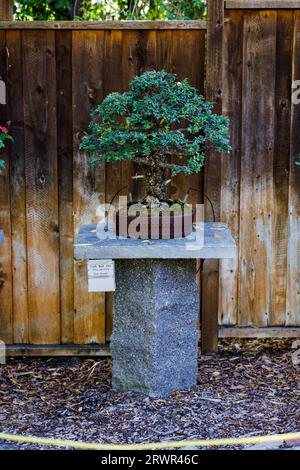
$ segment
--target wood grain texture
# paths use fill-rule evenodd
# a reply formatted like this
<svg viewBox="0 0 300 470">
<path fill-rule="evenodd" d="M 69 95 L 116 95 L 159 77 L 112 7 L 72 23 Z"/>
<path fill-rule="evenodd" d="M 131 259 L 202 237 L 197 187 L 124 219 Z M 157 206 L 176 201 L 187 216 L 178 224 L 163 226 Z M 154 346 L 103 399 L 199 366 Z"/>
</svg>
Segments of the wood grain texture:
<svg viewBox="0 0 300 470">
<path fill-rule="evenodd" d="M 273 338 L 300 338 L 300 328 L 284 327 L 253 328 L 224 327 L 220 327 L 219 330 L 219 338 L 254 338 L 258 339 Z"/>
<path fill-rule="evenodd" d="M 156 52 L 157 70 L 164 70 L 170 73 L 174 73 L 175 64 L 176 60 L 174 57 L 174 53 L 178 52 L 174 48 L 173 36 L 174 31 L 169 30 L 167 31 L 156 31 Z M 174 194 L 178 193 L 178 185 L 174 177 L 171 182 L 167 187 L 167 193 L 168 197 L 172 198 Z M 170 179 L 170 172 L 168 172 L 166 178 L 166 179 Z"/>
<path fill-rule="evenodd" d="M 223 95 L 223 113 L 229 117 L 230 123 L 230 142 L 232 149 L 230 155 L 224 155 L 221 159 L 221 200 L 220 217 L 222 221 L 227 223 L 235 239 L 238 241 L 239 236 L 240 200 L 240 168 L 241 146 L 242 94 L 243 33 L 243 22 L 242 15 L 238 12 L 229 12 L 226 16 L 224 31 Z M 220 284 L 219 307 L 219 324 L 224 325 L 232 325 L 236 324 L 238 311 L 238 258 L 231 260 L 222 260 L 220 263 L 220 276 L 219 280 Z"/>
<path fill-rule="evenodd" d="M 206 85 L 205 94 L 207 99 L 216 103 L 215 108 L 215 112 L 222 113 L 222 93 L 223 79 L 222 75 L 224 44 L 224 4 L 223 0 L 212 0 L 208 2 L 207 23 L 207 54 Z M 201 315 L 202 335 L 201 346 L 202 352 L 216 352 L 218 340 L 217 333 L 219 301 L 219 262 L 216 260 L 208 260 L 203 263 L 202 280 L 202 308 Z M 204 172 L 204 192 L 212 202 L 216 216 L 217 221 L 220 217 L 220 198 L 221 164 L 220 155 L 210 151 L 207 154 Z M 212 221 L 212 216 L 210 207 L 206 199 L 205 204 L 205 220 Z"/>
<path fill-rule="evenodd" d="M 202 94 L 204 94 L 205 70 L 205 53 L 206 31 L 194 31 L 192 35 L 190 31 L 181 30 L 181 31 L 166 32 L 162 31 L 156 34 L 166 37 L 161 37 L 157 47 L 157 53 L 163 55 L 164 61 L 161 68 L 169 70 L 177 75 L 180 80 L 188 79 L 189 83 L 197 89 Z M 189 193 L 188 202 L 194 205 L 199 204 L 203 204 L 204 198 L 204 169 L 200 173 L 187 176 L 180 174 L 173 178 L 169 186 L 169 197 L 175 199 L 179 199 L 183 200 L 190 189 L 193 188 Z M 197 260 L 197 282 L 199 290 L 200 302 L 200 308 L 201 310 L 201 297 L 202 293 L 201 278 L 201 261 Z M 172 53 L 171 64 L 169 64 L 170 50 Z M 186 67 L 193 62 L 194 67 Z M 170 32 L 173 38 L 167 36 Z M 167 41 L 172 39 L 172 44 Z M 199 312 L 199 324 L 200 322 L 200 311 Z"/>
<path fill-rule="evenodd" d="M 56 74 L 57 80 L 56 84 L 57 90 L 57 149 L 58 165 L 59 229 L 60 253 L 60 304 L 61 326 L 61 343 L 72 343 L 74 339 L 74 279 L 73 256 L 73 155 L 73 134 L 72 130 L 73 126 L 72 101 L 72 31 L 56 31 Z"/>
<path fill-rule="evenodd" d="M 111 21 L 107 20 L 107 21 L 36 21 L 10 21 L 8 22 L 0 21 L 0 29 L 21 29 L 19 30 L 30 29 L 40 30 L 51 29 L 58 30 L 58 29 L 81 30 L 109 30 L 113 29 L 122 30 L 160 30 L 165 29 L 169 30 L 178 29 L 190 29 L 194 30 L 201 29 L 206 29 L 206 21 L 201 20 L 165 21 L 160 20 L 156 21 L 147 20 Z"/>
<path fill-rule="evenodd" d="M 9 116 L 12 122 L 11 132 L 15 141 L 10 147 L 10 200 L 11 222 L 12 259 L 13 305 L 13 330 L 15 343 L 28 343 L 29 339 L 28 330 L 29 326 L 28 309 L 27 259 L 27 240 L 26 199 L 25 170 L 24 127 L 23 84 L 20 80 L 23 72 L 22 59 L 22 44 L 20 31 L 7 31 L 7 38 L 8 62 L 8 92 Z"/>
<path fill-rule="evenodd" d="M 123 31 L 122 41 L 121 62 L 120 82 L 121 92 L 128 90 L 131 81 L 138 73 L 138 61 L 137 46 L 140 36 L 140 31 Z M 126 187 L 120 194 L 125 196 L 135 191 L 140 191 L 140 187 L 142 183 L 135 184 L 131 178 L 135 173 L 136 167 L 130 162 L 121 162 L 118 164 L 119 170 L 119 189 Z"/>
<path fill-rule="evenodd" d="M 104 77 L 104 94 L 105 96 L 112 92 L 121 92 L 123 88 L 122 67 L 123 31 L 117 30 L 105 31 Z M 128 184 L 124 177 L 124 172 L 122 173 L 122 166 L 126 165 L 126 163 L 120 163 L 115 164 L 109 163 L 106 164 L 106 169 L 105 192 L 106 202 L 110 203 L 114 197 L 122 188 Z M 113 316 L 113 293 L 106 293 L 105 297 L 106 315 L 106 329 L 105 334 L 107 342 L 109 340 L 112 332 Z M 129 189 L 125 189 L 120 194 L 126 195 Z M 116 207 L 118 201 L 118 197 L 117 196 L 113 202 Z"/>
<path fill-rule="evenodd" d="M 290 161 L 289 184 L 289 204 L 288 227 L 288 241 L 287 264 L 287 310 L 286 325 L 298 325 L 300 321 L 300 227 L 300 167 L 295 165 L 295 161 L 300 152 L 300 109 L 299 104 L 292 104 L 291 132 Z M 300 74 L 300 59 L 299 55 L 300 45 L 300 12 L 296 12 L 293 39 L 293 61 L 292 80 L 299 80 Z"/>
<path fill-rule="evenodd" d="M 156 69 L 157 54 L 156 31 L 131 31 L 124 32 L 123 53 L 123 81 L 124 89 L 128 89 L 130 82 L 136 75 L 140 75 L 147 70 L 152 70 Z M 145 196 L 144 183 L 143 179 L 132 179 L 131 177 L 135 175 L 144 175 L 144 167 L 135 163 L 126 163 L 122 166 L 127 176 L 127 182 L 129 182 L 129 190 L 134 200 L 139 200 Z M 125 177 L 123 180 L 126 183 Z"/>
<path fill-rule="evenodd" d="M 13 8 L 14 0 L 0 0 L 0 20 L 3 21 L 12 21 L 13 19 Z"/>
<path fill-rule="evenodd" d="M 244 14 L 244 51 L 243 74 L 243 112 L 241 162 L 240 223 L 239 245 L 240 249 L 239 310 L 239 326 L 268 326 L 272 312 L 273 304 L 272 299 L 274 294 L 273 273 L 274 238 L 274 218 L 273 203 L 274 199 L 273 176 L 275 84 L 276 56 L 276 12 L 251 12 Z"/>
<path fill-rule="evenodd" d="M 60 343 L 59 257 L 57 154 L 56 88 L 52 85 L 56 82 L 55 45 L 55 33 L 51 31 L 43 32 L 27 31 L 22 33 L 25 134 L 26 209 L 27 213 L 28 288 L 29 302 L 29 339 L 32 344 L 43 344 Z"/>
<path fill-rule="evenodd" d="M 74 232 L 75 236 L 79 227 L 85 223 L 98 222 L 98 205 L 105 202 L 105 165 L 98 165 L 95 169 L 91 166 L 85 153 L 81 151 L 79 147 L 83 133 L 87 128 L 90 111 L 103 100 L 104 94 L 103 80 L 104 74 L 103 67 L 104 45 L 104 31 L 73 31 L 72 61 L 73 65 L 72 83 L 73 103 L 73 156 L 74 160 L 73 179 Z M 74 263 L 74 306 L 75 310 L 74 327 L 74 342 L 78 344 L 105 343 L 105 294 L 99 293 L 87 293 L 87 269 L 86 262 L 79 262 Z"/>
<path fill-rule="evenodd" d="M 179 80 L 188 79 L 189 83 L 194 87 L 202 94 L 204 93 L 204 74 L 205 52 L 205 32 L 201 31 L 194 32 L 188 31 L 173 31 L 172 52 L 172 70 L 177 76 Z M 189 202 L 194 204 L 203 202 L 203 172 L 187 176 L 181 174 L 173 178 L 170 187 L 170 196 L 174 199 L 183 199 L 190 188 L 194 188 L 200 192 L 191 191 L 189 199 Z M 195 65 L 192 67 L 187 67 L 191 63 Z"/>
<path fill-rule="evenodd" d="M 112 30 L 105 32 L 105 41 L 104 64 L 103 72 L 104 86 L 104 95 L 106 96 L 113 92 L 123 92 L 123 74 L 122 63 L 123 41 L 123 31 Z M 110 163 L 106 163 L 106 178 L 105 182 L 106 188 L 106 201 L 109 203 L 115 195 L 123 186 L 127 184 L 127 181 L 122 180 L 121 163 L 114 164 Z M 116 203 L 117 199 L 113 202 Z"/>
<path fill-rule="evenodd" d="M 274 188 L 274 199 L 273 203 L 274 221 L 274 246 L 272 271 L 274 288 L 272 301 L 273 305 L 269 315 L 269 323 L 273 326 L 281 326 L 285 325 L 286 319 L 286 299 L 287 265 L 288 221 L 289 173 L 291 112 L 291 95 L 292 65 L 293 61 L 292 50 L 294 23 L 294 11 L 279 11 L 277 15 L 276 86 L 275 93 L 276 97 L 275 106 L 275 119 L 273 168 Z"/>
<path fill-rule="evenodd" d="M 299 0 L 225 0 L 225 8 L 230 9 L 261 9 L 259 10 L 266 9 L 300 9 L 300 4 Z"/>
<path fill-rule="evenodd" d="M 0 155 L 0 159 L 4 160 L 6 164 L 3 174 L 0 177 L 0 227 L 4 232 L 4 242 L 0 248 L 0 267 L 2 274 L 3 283 L 0 287 L 0 339 L 7 343 L 13 341 L 12 294 L 12 284 L 11 233 L 10 198 L 10 172 L 9 151 L 7 147 L 1 150 Z M 0 123 L 4 125 L 9 118 L 9 112 L 7 98 L 7 61 L 6 38 L 6 32 L 1 32 L 0 37 L 0 78 L 5 83 L 6 91 L 6 104 L 0 104 Z"/>
<path fill-rule="evenodd" d="M 84 155 L 78 153 L 78 146 L 89 119 L 89 111 L 111 91 L 125 91 L 134 76 L 148 69 L 167 70 L 186 78 L 202 92 L 203 88 L 205 30 L 180 23 L 138 24 L 95 24 L 67 24 L 32 23 L 22 30 L 22 23 L 1 22 L 0 30 L 0 74 L 7 86 L 7 106 L 0 105 L 0 124 L 11 118 L 15 141 L 5 156 L 8 164 L 0 188 L 0 228 L 5 228 L 5 246 L 0 247 L 0 256 L 4 270 L 4 286 L 0 288 L 0 338 L 10 342 L 43 344 L 56 343 L 104 343 L 111 333 L 111 297 L 106 300 L 107 316 L 104 320 L 104 296 L 86 292 L 86 266 L 81 261 L 73 268 L 73 237 L 79 224 L 92 221 L 99 200 L 110 200 L 118 189 L 130 183 L 123 193 L 143 194 L 143 183 L 131 181 L 132 173 L 143 171 L 125 163 L 92 170 Z M 204 350 L 217 350 L 217 308 L 221 325 L 253 326 L 251 334 L 260 326 L 280 327 L 274 335 L 286 324 L 291 328 L 300 324 L 299 285 L 300 274 L 299 261 L 299 168 L 294 163 L 300 150 L 299 135 L 300 120 L 298 107 L 291 104 L 291 81 L 300 78 L 299 49 L 300 20 L 297 11 L 227 10 L 223 35 L 222 13 L 212 1 L 214 28 L 209 31 L 208 44 L 206 97 L 217 102 L 216 110 L 228 114 L 231 119 L 231 143 L 234 150 L 230 156 L 209 155 L 205 171 L 205 192 L 212 200 L 218 217 L 229 224 L 236 239 L 240 238 L 238 266 L 230 261 L 222 262 L 219 276 L 217 263 L 205 261 L 203 277 L 203 338 Z M 170 186 L 173 195 L 183 196 L 189 186 L 202 187 L 201 175 L 192 177 L 193 185 L 188 178 L 176 178 Z M 194 192 L 190 197 L 194 202 L 202 200 L 203 194 Z M 206 219 L 211 220 L 211 210 L 207 204 Z"/>
<path fill-rule="evenodd" d="M 8 357 L 20 357 L 24 356 L 31 357 L 92 357 L 107 357 L 111 356 L 110 348 L 107 344 L 103 345 L 71 345 L 6 345 L 6 352 Z"/>
</svg>

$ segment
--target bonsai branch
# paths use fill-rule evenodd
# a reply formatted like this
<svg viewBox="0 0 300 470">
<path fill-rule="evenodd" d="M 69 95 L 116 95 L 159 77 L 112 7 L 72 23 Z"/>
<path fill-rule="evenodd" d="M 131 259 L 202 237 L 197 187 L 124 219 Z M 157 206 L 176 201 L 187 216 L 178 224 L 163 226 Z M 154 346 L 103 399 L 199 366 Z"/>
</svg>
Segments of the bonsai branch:
<svg viewBox="0 0 300 470">
<path fill-rule="evenodd" d="M 149 160 L 145 158 L 136 158 L 132 160 L 132 161 L 136 163 L 151 167 L 152 169 L 153 165 L 153 161 L 149 159 Z M 170 163 L 163 162 L 156 159 L 155 162 L 155 166 L 157 166 L 165 170 L 169 169 L 173 169 L 175 165 Z"/>
</svg>

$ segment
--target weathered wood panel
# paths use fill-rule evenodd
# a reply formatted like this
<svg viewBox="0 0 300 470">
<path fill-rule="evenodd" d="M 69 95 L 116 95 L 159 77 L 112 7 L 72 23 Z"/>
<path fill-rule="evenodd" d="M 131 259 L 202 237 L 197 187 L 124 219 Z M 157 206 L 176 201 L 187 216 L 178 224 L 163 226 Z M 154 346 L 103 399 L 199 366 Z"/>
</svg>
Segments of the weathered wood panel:
<svg viewBox="0 0 300 470">
<path fill-rule="evenodd" d="M 286 324 L 292 326 L 299 325 L 300 321 L 300 167 L 295 165 L 295 161 L 300 152 L 300 104 L 293 103 L 292 108 L 291 133 L 290 154 L 289 191 L 288 239 L 287 270 L 287 313 Z M 295 22 L 293 40 L 293 61 L 292 80 L 299 80 L 300 74 L 300 11 L 295 13 Z"/>
<path fill-rule="evenodd" d="M 12 122 L 12 126 L 11 131 L 15 142 L 10 147 L 10 195 L 12 256 L 13 310 L 13 331 L 14 335 L 13 340 L 16 343 L 28 343 L 29 339 L 28 296 L 27 273 L 27 246 L 26 195 L 25 172 L 24 133 L 23 85 L 21 79 L 23 71 L 21 47 L 21 31 L 7 31 L 7 38 L 8 64 L 8 75 L 7 79 L 9 112 L 9 118 Z"/>
<path fill-rule="evenodd" d="M 273 283 L 273 258 L 274 242 L 273 171 L 275 83 L 276 59 L 276 12 L 255 12 L 244 15 L 243 103 L 242 108 L 243 118 L 242 127 L 240 214 L 240 233 L 239 237 L 240 259 L 239 308 L 239 325 L 244 326 L 253 325 L 262 326 L 268 326 L 272 309 Z"/>
<path fill-rule="evenodd" d="M 2 176 L 0 176 L 0 226 L 4 233 L 4 242 L 0 248 L 0 268 L 2 272 L 3 285 L 0 286 L 0 337 L 3 342 L 12 342 L 13 338 L 12 297 L 12 265 L 11 254 L 12 250 L 11 241 L 11 226 L 10 203 L 10 180 L 9 176 L 10 168 L 7 148 L 0 152 L 1 157 L 6 163 L 6 167 Z M 6 87 L 6 92 L 5 103 L 0 104 L 0 122 L 5 123 L 9 118 L 7 98 L 8 94 L 7 89 L 7 61 L 6 38 L 6 32 L 2 31 L 0 34 L 0 76 Z"/>
<path fill-rule="evenodd" d="M 74 230 L 73 223 L 73 125 L 72 102 L 72 31 L 58 31 L 56 34 L 56 61 L 57 91 L 57 136 L 58 170 L 59 224 L 60 248 L 60 304 L 61 326 L 61 339 L 62 343 L 73 343 L 74 339 L 74 277 L 73 254 L 73 245 L 74 241 L 73 234 Z"/>
<path fill-rule="evenodd" d="M 224 4 L 223 0 L 211 0 L 208 4 L 207 58 L 206 81 L 206 88 L 205 93 L 208 100 L 215 102 L 215 111 L 222 114 L 222 87 L 223 79 L 222 75 L 224 44 Z M 202 283 L 202 313 L 201 317 L 202 333 L 201 348 L 203 352 L 217 351 L 217 333 L 219 300 L 219 264 L 218 260 L 208 260 L 203 262 Z M 221 164 L 220 155 L 210 151 L 206 158 L 204 177 L 204 192 L 211 202 L 214 208 L 214 212 L 216 220 L 220 220 L 221 175 Z M 206 198 L 205 203 L 205 220 L 212 221 L 214 216 L 212 213 L 210 205 Z"/>
<path fill-rule="evenodd" d="M 123 39 L 122 75 L 123 79 L 123 90 L 127 89 L 132 79 L 147 70 L 152 70 L 156 68 L 156 31 L 149 31 L 143 32 L 135 30 L 137 31 L 128 31 L 124 32 Z M 130 177 L 137 175 L 143 175 L 143 167 L 142 167 L 135 163 L 126 163 L 121 163 L 122 173 L 122 184 L 129 184 L 127 191 L 131 193 L 133 200 L 137 200 L 144 196 L 144 184 L 143 179 L 133 179 Z"/>
<path fill-rule="evenodd" d="M 171 23 L 169 30 L 144 27 L 119 29 L 99 30 L 99 23 L 86 32 L 83 27 L 77 31 L 65 30 L 11 28 L 8 22 L 7 32 L 1 32 L 1 74 L 7 86 L 8 106 L 1 106 L 1 122 L 9 119 L 13 120 L 12 131 L 15 139 L 1 188 L 1 215 L 7 243 L 1 248 L 5 282 L 1 290 L 1 336 L 9 343 L 55 344 L 66 343 L 90 344 L 104 343 L 111 333 L 111 296 L 107 296 L 105 313 L 104 294 L 87 294 L 86 263 L 73 263 L 73 241 L 78 227 L 83 223 L 98 220 L 97 209 L 99 202 L 109 201 L 122 186 L 129 185 L 122 194 L 134 193 L 137 197 L 144 195 L 142 181 L 131 180 L 131 175 L 142 170 L 127 163 L 92 169 L 84 154 L 79 151 L 79 144 L 88 123 L 90 111 L 110 92 L 126 90 L 132 78 L 146 70 L 165 69 L 178 72 L 179 77 L 188 77 L 199 90 L 203 92 L 205 33 L 196 26 L 195 31 L 174 29 L 176 24 Z M 182 196 L 188 186 L 201 186 L 201 176 L 189 182 L 184 181 L 185 187 L 178 185 L 176 192 Z M 193 67 L 184 63 L 188 44 L 188 60 L 195 63 Z M 201 200 L 202 194 L 193 193 L 192 200 Z"/>
<path fill-rule="evenodd" d="M 277 14 L 277 32 L 276 71 L 275 110 L 274 155 L 273 171 L 274 181 L 274 199 L 273 203 L 274 221 L 274 236 L 273 273 L 273 306 L 269 316 L 269 322 L 272 326 L 285 325 L 286 319 L 286 301 L 287 267 L 288 222 L 289 198 L 289 180 L 288 175 L 290 152 L 290 146 L 291 104 L 292 58 L 292 48 L 294 24 L 294 13 L 291 11 L 279 11 Z"/>
<path fill-rule="evenodd" d="M 60 343 L 60 315 L 59 276 L 59 241 L 58 208 L 57 157 L 56 85 L 55 40 L 55 32 L 28 31 L 22 33 L 24 105 L 26 201 L 27 221 L 28 284 L 29 326 L 29 341 L 33 344 Z"/>
<path fill-rule="evenodd" d="M 0 17 L 1 21 L 3 20 L 8 21 L 12 21 L 13 17 L 13 6 L 14 0 L 1 0 L 0 3 Z"/>
<path fill-rule="evenodd" d="M 241 150 L 241 134 L 240 134 L 242 114 L 242 74 L 243 52 L 243 23 L 241 15 L 235 12 L 230 12 L 225 23 L 224 30 L 224 49 L 223 68 L 225 72 L 223 79 L 223 100 L 222 104 L 223 112 L 230 118 L 230 140 L 232 148 L 231 154 L 222 156 L 221 161 L 221 198 L 220 219 L 225 222 L 230 226 L 234 238 L 238 241 L 239 233 L 240 205 L 240 172 Z M 223 325 L 232 325 L 236 324 L 238 311 L 238 258 L 234 260 L 220 260 L 220 284 L 219 307 L 219 323 Z"/>
<path fill-rule="evenodd" d="M 129 21 L 111 21 L 108 20 L 104 21 L 23 21 L 0 21 L 0 29 L 17 29 L 22 30 L 26 29 L 41 30 L 59 30 L 63 29 L 72 30 L 114 30 L 166 30 L 189 29 L 194 30 L 201 29 L 206 30 L 206 21 L 202 20 L 168 21 L 163 21 L 159 20 L 155 21 L 147 20 Z"/>
<path fill-rule="evenodd" d="M 39 24 L 22 25 L 8 22 L 6 30 L 0 22 L 0 76 L 6 82 L 8 105 L 0 105 L 0 124 L 11 118 L 15 142 L 5 157 L 8 162 L 0 187 L 0 226 L 5 229 L 6 245 L 1 247 L 0 255 L 4 271 L 4 286 L 0 288 L 0 338 L 10 343 L 55 344 L 103 344 L 111 332 L 111 297 L 99 294 L 87 294 L 86 263 L 73 264 L 73 239 L 79 224 L 98 220 L 96 210 L 99 202 L 109 201 L 120 188 L 129 185 L 121 194 L 143 195 L 143 180 L 130 180 L 133 174 L 143 170 L 129 164 L 110 165 L 92 170 L 85 156 L 78 148 L 89 119 L 89 111 L 112 91 L 125 91 L 134 76 L 150 69 L 165 69 L 186 78 L 203 93 L 206 35 L 199 22 L 180 27 L 179 23 L 159 24 L 118 25 L 84 24 Z M 190 186 L 201 190 L 190 194 L 194 202 L 203 201 L 203 179 L 205 175 L 205 192 L 213 202 L 216 216 L 229 224 L 239 244 L 239 260 L 232 262 L 222 262 L 218 273 L 218 263 L 205 262 L 203 280 L 203 350 L 216 350 L 217 313 L 219 309 L 219 323 L 225 326 L 264 327 L 300 326 L 299 168 L 293 164 L 300 150 L 298 105 L 291 106 L 291 81 L 299 79 L 299 42 L 300 28 L 299 11 L 227 10 L 223 34 L 222 2 L 214 2 L 214 31 L 208 39 L 208 63 L 206 96 L 217 103 L 216 109 L 227 113 L 231 120 L 232 155 L 209 155 L 204 174 L 186 179 L 178 176 L 170 186 L 171 196 L 182 197 Z M 211 219 L 211 209 L 207 203 L 206 218 Z M 210 47 L 219 43 L 217 54 Z"/>
<path fill-rule="evenodd" d="M 112 92 L 121 92 L 123 87 L 122 71 L 123 31 L 117 30 L 110 30 L 105 32 L 104 74 L 104 94 L 107 95 Z M 125 195 L 129 192 L 127 188 L 119 193 L 122 188 L 128 184 L 127 178 L 124 178 L 124 170 L 122 173 L 122 164 L 124 169 L 125 163 L 112 164 L 108 163 L 106 166 L 105 193 L 107 202 L 113 201 L 113 205 L 117 203 L 118 199 L 113 197 L 117 194 Z M 113 307 L 113 293 L 107 293 L 105 300 L 106 316 L 105 335 L 106 341 L 110 338 L 112 331 Z"/>
<path fill-rule="evenodd" d="M 78 228 L 85 223 L 97 222 L 99 204 L 105 202 L 105 166 L 99 164 L 96 168 L 92 168 L 85 153 L 79 149 L 80 142 L 84 132 L 87 128 L 90 112 L 104 97 L 103 71 L 104 39 L 104 31 L 97 32 L 91 31 L 73 31 L 72 63 L 73 101 L 74 156 L 73 181 L 74 227 L 74 234 L 76 235 Z M 87 271 L 86 262 L 74 262 L 74 344 L 97 343 L 105 343 L 105 295 L 101 293 L 87 293 Z"/>
<path fill-rule="evenodd" d="M 220 322 L 226 325 L 238 325 L 242 327 L 295 326 L 299 325 L 300 306 L 299 291 L 300 268 L 299 241 L 299 209 L 300 205 L 299 190 L 299 167 L 294 165 L 299 149 L 299 106 L 291 103 L 292 80 L 299 80 L 299 13 L 292 10 L 245 10 L 226 10 L 225 27 L 225 54 L 223 66 L 223 110 L 231 117 L 231 137 L 233 149 L 230 160 L 225 167 L 235 165 L 236 151 L 241 141 L 240 174 L 240 195 L 232 193 L 232 200 L 228 199 L 228 189 L 233 183 L 235 176 L 222 173 L 222 219 L 226 220 L 239 242 L 239 266 L 229 277 L 221 270 L 220 292 L 229 300 L 228 304 L 221 299 L 219 307 Z M 242 87 L 243 92 L 241 97 L 242 115 L 234 93 Z M 235 278 L 239 279 L 237 296 L 230 296 Z M 239 213 L 230 218 L 230 209 L 235 212 L 239 205 Z M 230 108 L 235 101 L 238 109 Z M 233 305 L 237 305 L 237 314 L 232 309 Z M 242 75 L 235 73 L 242 68 Z M 238 22 L 241 26 L 237 29 Z"/>
<path fill-rule="evenodd" d="M 241 10 L 250 9 L 260 9 L 258 10 L 265 9 L 299 9 L 299 0 L 225 0 L 225 8 L 230 9 L 243 9 Z"/>
<path fill-rule="evenodd" d="M 187 79 L 191 85 L 197 88 L 200 93 L 204 94 L 204 65 L 202 58 L 205 54 L 205 37 L 202 31 L 193 32 L 189 31 L 177 31 L 173 33 L 172 52 L 172 72 L 177 74 L 179 80 Z M 170 196 L 175 199 L 183 199 L 190 188 L 193 188 L 199 191 L 190 191 L 189 202 L 194 203 L 203 203 L 203 172 L 200 173 L 187 177 L 181 174 L 172 179 L 170 186 Z M 194 67 L 187 68 L 185 64 L 194 62 Z"/>
</svg>

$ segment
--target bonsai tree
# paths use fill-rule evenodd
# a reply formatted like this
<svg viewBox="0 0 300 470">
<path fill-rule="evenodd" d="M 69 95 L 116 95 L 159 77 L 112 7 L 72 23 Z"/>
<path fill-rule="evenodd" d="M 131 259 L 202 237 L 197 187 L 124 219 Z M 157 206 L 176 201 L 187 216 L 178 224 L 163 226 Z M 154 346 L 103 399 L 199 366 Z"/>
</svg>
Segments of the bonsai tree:
<svg viewBox="0 0 300 470">
<path fill-rule="evenodd" d="M 132 161 L 144 166 L 145 170 L 144 174 L 147 197 L 145 201 L 149 205 L 166 199 L 167 181 L 169 177 L 182 173 L 186 175 L 199 172 L 204 164 L 207 150 L 212 147 L 216 152 L 226 152 L 230 150 L 228 135 L 228 118 L 213 113 L 213 103 L 206 101 L 186 80 L 178 81 L 175 75 L 162 71 L 149 71 L 133 79 L 129 90 L 123 93 L 113 93 L 107 96 L 92 114 L 92 119 L 89 126 L 89 132 L 83 139 L 81 146 L 91 157 L 93 164 L 107 162 Z"/>
<path fill-rule="evenodd" d="M 9 123 L 8 121 L 7 126 L 8 127 L 0 126 L 0 150 L 4 148 L 5 146 L 5 142 L 8 140 L 12 141 L 13 139 L 11 135 L 10 136 L 9 131 L 10 121 Z M 3 170 L 5 166 L 5 161 L 1 159 L 0 160 L 0 176 L 3 172 Z"/>
</svg>

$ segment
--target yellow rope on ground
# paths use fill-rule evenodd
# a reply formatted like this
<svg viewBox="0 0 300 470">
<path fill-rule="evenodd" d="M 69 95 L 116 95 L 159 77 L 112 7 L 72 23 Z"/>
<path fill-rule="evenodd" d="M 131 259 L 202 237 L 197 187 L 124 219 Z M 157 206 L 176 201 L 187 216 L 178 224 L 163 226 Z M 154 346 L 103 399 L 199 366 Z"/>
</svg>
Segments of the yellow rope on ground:
<svg viewBox="0 0 300 470">
<path fill-rule="evenodd" d="M 43 438 L 31 436 L 23 436 L 11 434 L 0 433 L 0 440 L 6 440 L 23 443 L 41 444 L 51 446 L 75 448 L 81 449 L 98 450 L 119 451 L 124 450 L 148 450 L 182 448 L 191 446 L 196 447 L 205 447 L 224 446 L 243 445 L 261 443 L 267 443 L 279 441 L 287 441 L 296 439 L 300 439 L 300 432 L 294 433 L 278 434 L 274 435 L 233 438 L 227 438 L 203 440 L 191 440 L 167 442 L 138 444 L 106 444 L 90 443 L 79 441 L 57 439 Z"/>
</svg>

